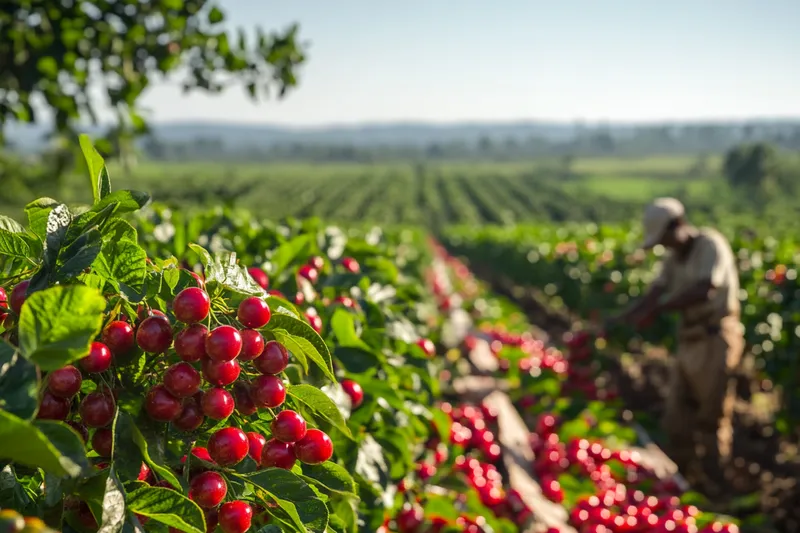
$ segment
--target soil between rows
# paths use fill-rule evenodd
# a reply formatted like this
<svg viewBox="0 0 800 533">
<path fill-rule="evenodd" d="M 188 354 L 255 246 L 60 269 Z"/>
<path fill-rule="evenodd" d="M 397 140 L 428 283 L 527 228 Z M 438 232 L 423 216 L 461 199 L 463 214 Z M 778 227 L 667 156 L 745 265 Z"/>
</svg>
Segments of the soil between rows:
<svg viewBox="0 0 800 533">
<path fill-rule="evenodd" d="M 800 530 L 800 457 L 796 444 L 780 436 L 769 419 L 769 414 L 752 403 L 753 392 L 762 393 L 760 383 L 754 376 L 742 373 L 736 377 L 738 397 L 734 419 L 734 441 L 732 459 L 726 470 L 726 476 L 730 483 L 730 497 L 734 498 L 734 504 L 720 510 L 739 517 L 761 512 L 772 520 L 778 531 L 789 533 Z M 661 446 L 663 442 L 658 436 L 657 422 L 663 411 L 672 359 L 664 348 L 652 347 L 635 354 L 632 361 L 609 349 L 608 372 L 625 405 L 651 432 Z M 522 308 L 529 320 L 551 339 L 561 339 L 564 333 L 580 328 L 580 319 L 550 308 L 535 288 L 521 286 L 496 273 L 485 265 L 470 263 L 471 270 L 480 279 L 488 283 L 493 291 L 510 299 Z"/>
</svg>

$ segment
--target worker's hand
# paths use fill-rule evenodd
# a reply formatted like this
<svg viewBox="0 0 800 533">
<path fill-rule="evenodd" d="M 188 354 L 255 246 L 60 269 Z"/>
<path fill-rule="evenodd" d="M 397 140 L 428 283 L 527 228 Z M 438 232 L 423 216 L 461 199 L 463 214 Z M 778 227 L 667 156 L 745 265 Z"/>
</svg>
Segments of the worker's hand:
<svg viewBox="0 0 800 533">
<path fill-rule="evenodd" d="M 634 324 L 637 330 L 645 329 L 651 326 L 660 313 L 660 311 L 656 306 L 651 308 L 642 310 L 635 319 Z"/>
</svg>

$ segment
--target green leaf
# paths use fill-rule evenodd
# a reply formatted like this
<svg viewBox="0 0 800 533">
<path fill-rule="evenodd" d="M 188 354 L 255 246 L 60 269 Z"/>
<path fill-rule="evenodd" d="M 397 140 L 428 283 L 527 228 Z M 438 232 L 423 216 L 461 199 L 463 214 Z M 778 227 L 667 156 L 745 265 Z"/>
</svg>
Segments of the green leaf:
<svg viewBox="0 0 800 533">
<path fill-rule="evenodd" d="M 0 256 L 8 256 L 26 260 L 30 258 L 31 254 L 31 250 L 27 242 L 20 234 L 11 232 L 4 229 L 0 229 Z"/>
<path fill-rule="evenodd" d="M 294 259 L 304 251 L 309 245 L 311 241 L 310 235 L 300 235 L 280 245 L 272 254 L 269 258 L 275 273 L 278 274 L 294 261 Z"/>
<path fill-rule="evenodd" d="M 214 6 L 209 13 L 208 19 L 210 24 L 216 24 L 220 23 L 225 19 L 224 14 L 218 7 Z"/>
<path fill-rule="evenodd" d="M 287 388 L 288 395 L 307 407 L 313 412 L 323 418 L 346 435 L 352 437 L 352 434 L 336 404 L 323 392 L 312 385 L 304 384 L 290 385 Z"/>
<path fill-rule="evenodd" d="M 80 274 L 95 261 L 101 250 L 102 244 L 102 236 L 100 232 L 97 228 L 91 228 L 90 230 L 81 235 L 67 248 L 61 252 L 60 257 L 61 265 L 58 270 L 57 277 L 59 281 L 66 281 Z"/>
<path fill-rule="evenodd" d="M 92 211 L 98 212 L 110 205 L 117 204 L 114 210 L 114 215 L 119 215 L 137 211 L 146 205 L 150 200 L 150 196 L 146 193 L 138 191 L 126 190 L 119 190 L 111 193 L 104 197 L 92 207 Z"/>
<path fill-rule="evenodd" d="M 17 462 L 33 468 L 40 468 L 56 476 L 66 476 L 77 477 L 81 472 L 81 466 L 69 457 L 63 455 L 53 443 L 33 423 L 25 421 L 6 411 L 0 410 L 0 458 Z"/>
<path fill-rule="evenodd" d="M 239 477 L 254 485 L 256 496 L 265 501 L 274 500 L 278 505 L 289 517 L 300 531 L 308 531 L 316 533 L 324 533 L 327 526 L 329 513 L 327 507 L 312 488 L 299 476 L 289 471 L 277 468 L 268 468 L 253 474 Z"/>
<path fill-rule="evenodd" d="M 65 423 L 58 421 L 42 420 L 38 420 L 33 423 L 50 441 L 59 451 L 63 456 L 68 458 L 85 470 L 89 465 L 86 455 L 86 450 L 81 437 L 75 429 Z"/>
<path fill-rule="evenodd" d="M 361 339 L 356 331 L 355 323 L 355 319 L 352 313 L 344 308 L 338 308 L 333 314 L 330 324 L 333 332 L 337 340 L 339 345 L 348 348 L 358 348 L 364 350 L 369 351 L 370 347 Z"/>
<path fill-rule="evenodd" d="M 104 160 L 94 147 L 89 136 L 82 133 L 79 137 L 79 143 L 88 168 L 94 203 L 96 204 L 110 193 L 110 180 L 106 169 Z"/>
<path fill-rule="evenodd" d="M 101 330 L 106 301 L 97 290 L 84 286 L 56 286 L 31 294 L 28 298 L 20 316 L 19 330 L 20 348 L 23 355 L 46 371 L 55 370 L 81 358 L 88 354 L 91 342 Z"/>
<path fill-rule="evenodd" d="M 44 241 L 47 231 L 47 222 L 50 212 L 60 203 L 53 199 L 48 197 L 42 197 L 26 205 L 25 210 L 28 220 L 30 230 Z"/>
<path fill-rule="evenodd" d="M 352 477 L 344 467 L 330 461 L 325 462 L 317 465 L 302 465 L 303 476 L 308 480 L 322 487 L 329 492 L 348 494 L 355 493 L 357 489 L 356 484 Z"/>
<path fill-rule="evenodd" d="M 117 477 L 115 467 L 112 463 L 105 485 L 105 490 L 102 503 L 102 514 L 101 525 L 97 533 L 117 533 L 122 530 L 125 523 L 126 516 L 125 509 L 125 495 L 124 488 Z"/>
<path fill-rule="evenodd" d="M 5 215 L 0 215 L 0 229 L 14 233 L 24 233 L 25 231 L 24 227 L 19 223 L 15 220 Z"/>
<path fill-rule="evenodd" d="M 266 328 L 274 333 L 278 340 L 294 353 L 301 353 L 316 364 L 332 381 L 336 381 L 332 365 L 331 354 L 325 342 L 310 325 L 299 319 L 283 314 L 273 314 Z"/>
<path fill-rule="evenodd" d="M 39 378 L 36 366 L 17 353 L 16 349 L 0 339 L 0 408 L 24 419 L 30 420 L 35 413 L 38 406 L 37 392 L 39 384 Z"/>
<path fill-rule="evenodd" d="M 231 291 L 244 295 L 265 296 L 266 292 L 249 274 L 246 268 L 237 263 L 236 254 L 232 252 L 224 252 L 215 255 L 211 263 L 206 266 L 205 271 L 206 285 L 218 284 Z"/>
<path fill-rule="evenodd" d="M 118 457 L 130 464 L 131 469 L 137 473 L 141 463 L 140 457 L 136 454 L 131 459 L 130 454 L 131 449 L 130 442 L 134 443 L 141 454 L 141 458 L 163 479 L 177 489 L 181 488 L 180 481 L 170 469 L 153 460 L 149 452 L 148 442 L 129 414 L 119 409 L 113 426 L 114 436 L 114 458 Z M 118 443 L 126 444 L 118 449 Z"/>
<path fill-rule="evenodd" d="M 130 492 L 127 497 L 127 506 L 130 511 L 151 518 L 168 526 L 190 533 L 205 533 L 206 527 L 203 511 L 194 502 L 178 492 L 167 488 L 157 487 L 143 487 Z"/>
<path fill-rule="evenodd" d="M 134 241 L 126 239 L 119 240 L 109 240 L 105 242 L 99 255 L 93 264 L 93 270 L 95 274 L 104 278 L 116 286 L 123 284 L 140 294 L 143 290 L 147 268 L 147 255 L 144 249 Z"/>
</svg>

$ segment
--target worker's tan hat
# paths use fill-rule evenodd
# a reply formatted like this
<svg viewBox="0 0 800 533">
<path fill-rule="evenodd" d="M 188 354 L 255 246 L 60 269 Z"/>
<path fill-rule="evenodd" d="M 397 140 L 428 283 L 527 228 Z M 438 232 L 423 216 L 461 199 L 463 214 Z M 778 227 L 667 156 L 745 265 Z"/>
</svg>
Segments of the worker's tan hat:
<svg viewBox="0 0 800 533">
<path fill-rule="evenodd" d="M 644 233 L 644 241 L 642 245 L 643 249 L 648 249 L 652 248 L 660 242 L 666 229 L 671 222 L 685 214 L 685 210 L 683 204 L 675 198 L 663 197 L 654 200 L 645 210 L 643 219 Z"/>
</svg>

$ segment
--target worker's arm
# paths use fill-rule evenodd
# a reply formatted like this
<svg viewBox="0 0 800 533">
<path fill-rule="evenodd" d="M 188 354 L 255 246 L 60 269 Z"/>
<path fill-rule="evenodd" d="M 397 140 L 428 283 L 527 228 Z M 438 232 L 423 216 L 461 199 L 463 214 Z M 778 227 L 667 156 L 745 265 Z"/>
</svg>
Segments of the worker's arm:
<svg viewBox="0 0 800 533">
<path fill-rule="evenodd" d="M 681 311 L 688 307 L 708 300 L 713 295 L 713 291 L 725 281 L 725 265 L 733 258 L 722 249 L 723 244 L 714 239 L 707 239 L 698 242 L 699 250 L 693 275 L 694 281 L 658 306 L 658 312 L 670 312 Z"/>
<path fill-rule="evenodd" d="M 684 290 L 677 293 L 677 294 L 656 306 L 659 313 L 668 312 L 681 311 L 686 308 L 709 299 L 710 295 L 714 288 L 711 278 L 700 280 L 692 284 Z"/>
</svg>

